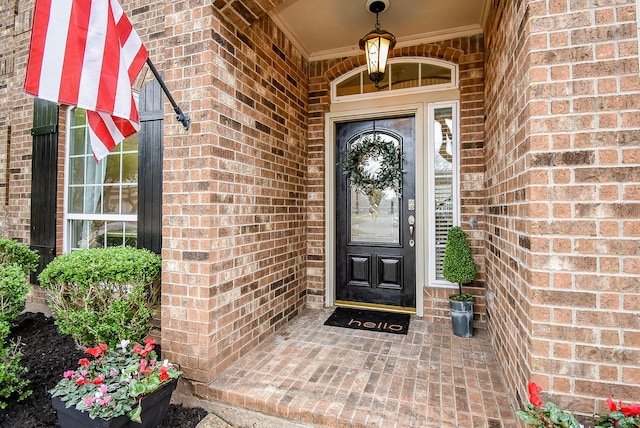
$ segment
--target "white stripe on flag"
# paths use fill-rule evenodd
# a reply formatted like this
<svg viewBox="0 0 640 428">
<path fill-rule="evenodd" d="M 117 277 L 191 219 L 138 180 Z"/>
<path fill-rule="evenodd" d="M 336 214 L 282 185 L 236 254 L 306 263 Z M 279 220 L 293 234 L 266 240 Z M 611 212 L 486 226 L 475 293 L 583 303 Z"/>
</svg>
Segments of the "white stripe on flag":
<svg viewBox="0 0 640 428">
<path fill-rule="evenodd" d="M 89 139 L 95 159 L 99 161 L 108 155 L 110 152 L 95 133 L 91 127 L 88 127 Z"/>
<path fill-rule="evenodd" d="M 104 51 L 108 19 L 107 21 L 109 4 L 107 1 L 93 1 L 91 5 L 91 11 L 85 51 L 85 58 L 83 63 L 78 102 L 77 106 L 89 110 L 96 110 L 99 86 L 104 58 Z"/>
<path fill-rule="evenodd" d="M 42 70 L 39 87 L 40 93 L 38 97 L 49 100 L 57 100 L 59 95 L 61 78 L 64 61 L 64 52 L 60 52 L 59 47 L 65 47 L 68 33 L 72 5 L 72 1 L 53 1 L 51 5 L 51 12 L 49 16 L 49 22 L 43 55 Z"/>
<path fill-rule="evenodd" d="M 113 115 L 124 118 L 129 118 L 131 114 L 131 98 L 132 100 L 131 84 L 129 80 L 128 70 L 121 51 L 119 65 L 117 87 L 116 91 Z"/>
</svg>

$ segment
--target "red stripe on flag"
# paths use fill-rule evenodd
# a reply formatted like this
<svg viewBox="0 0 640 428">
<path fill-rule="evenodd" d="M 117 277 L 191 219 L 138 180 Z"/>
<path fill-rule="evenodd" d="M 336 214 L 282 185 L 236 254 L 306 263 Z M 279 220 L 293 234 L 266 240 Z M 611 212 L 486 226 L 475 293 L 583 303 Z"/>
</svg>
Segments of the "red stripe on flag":
<svg viewBox="0 0 640 428">
<path fill-rule="evenodd" d="M 137 123 L 139 123 L 139 119 L 137 107 L 135 100 L 132 96 L 131 102 L 131 106 L 130 115 L 129 115 L 131 120 Z"/>
<path fill-rule="evenodd" d="M 76 105 L 78 101 L 78 96 L 85 52 L 91 7 L 91 1 L 74 1 L 72 7 L 69 25 L 74 31 L 69 31 L 64 54 L 64 62 L 61 79 L 65 84 L 60 85 L 59 102 L 70 105 Z"/>
<path fill-rule="evenodd" d="M 102 144 L 109 152 L 113 150 L 117 144 L 114 140 L 109 130 L 100 115 L 96 112 L 91 111 L 87 111 L 87 121 L 93 132 L 97 135 L 99 139 Z"/>
<path fill-rule="evenodd" d="M 49 20 L 51 5 L 51 0 L 36 0 L 33 19 L 33 28 L 31 36 L 31 45 L 29 53 L 24 89 L 27 93 L 38 96 L 41 76 L 42 72 L 42 64 L 45 46 L 47 30 L 49 24 Z"/>
<path fill-rule="evenodd" d="M 106 31 L 103 62 L 101 71 L 96 110 L 113 113 L 118 85 L 119 70 L 121 54 L 121 46 L 116 29 L 112 8 L 108 7 L 108 23 Z"/>
<path fill-rule="evenodd" d="M 129 78 L 132 85 L 138 73 L 136 70 L 141 69 L 146 61 L 148 54 L 145 47 L 141 44 L 139 49 L 128 68 Z M 132 38 L 139 39 L 132 25 L 126 15 L 123 14 L 117 24 L 118 33 L 123 45 L 128 40 L 131 35 Z"/>
</svg>

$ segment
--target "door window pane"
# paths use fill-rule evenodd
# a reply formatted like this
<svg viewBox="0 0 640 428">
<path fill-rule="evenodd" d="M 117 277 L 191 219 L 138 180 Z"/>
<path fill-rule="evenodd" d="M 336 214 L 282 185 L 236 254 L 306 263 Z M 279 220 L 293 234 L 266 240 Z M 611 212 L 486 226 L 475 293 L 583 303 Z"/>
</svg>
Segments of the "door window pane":
<svg viewBox="0 0 640 428">
<path fill-rule="evenodd" d="M 351 242 L 383 244 L 400 244 L 399 218 L 400 196 L 395 189 L 374 189 L 371 195 L 367 195 L 349 183 L 350 191 L 350 205 L 349 220 L 351 236 Z M 374 158 L 370 157 L 361 159 L 361 164 L 366 171 L 373 176 L 377 175 L 384 166 L 382 156 Z M 360 137 L 356 142 L 366 138 L 377 138 L 393 142 L 396 147 L 400 147 L 400 141 L 388 135 L 370 133 Z"/>
</svg>

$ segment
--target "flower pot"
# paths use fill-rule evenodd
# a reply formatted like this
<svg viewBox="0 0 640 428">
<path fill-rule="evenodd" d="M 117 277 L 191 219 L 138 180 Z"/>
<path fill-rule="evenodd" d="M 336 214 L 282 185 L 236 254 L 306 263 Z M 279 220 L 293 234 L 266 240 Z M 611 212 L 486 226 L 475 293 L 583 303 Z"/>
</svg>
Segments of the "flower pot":
<svg viewBox="0 0 640 428">
<path fill-rule="evenodd" d="M 64 402 L 58 397 L 52 397 L 52 405 L 56 409 L 58 416 L 58 420 L 61 428 L 160 428 L 169 405 L 172 394 L 177 385 L 177 379 L 173 379 L 151 393 L 142 398 L 142 407 L 141 424 L 132 421 L 128 416 L 124 415 L 108 420 L 96 418 L 91 420 L 88 413 L 76 409 L 75 407 L 67 408 Z"/>
<path fill-rule="evenodd" d="M 461 337 L 473 337 L 473 301 L 458 301 L 450 299 L 450 309 L 453 331 L 454 335 Z"/>
</svg>

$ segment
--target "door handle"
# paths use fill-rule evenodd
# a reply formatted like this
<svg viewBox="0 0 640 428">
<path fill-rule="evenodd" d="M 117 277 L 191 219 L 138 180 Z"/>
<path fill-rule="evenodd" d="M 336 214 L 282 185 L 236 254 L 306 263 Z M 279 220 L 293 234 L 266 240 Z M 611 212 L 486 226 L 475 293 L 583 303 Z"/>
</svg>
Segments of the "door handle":
<svg viewBox="0 0 640 428">
<path fill-rule="evenodd" d="M 408 217 L 409 229 L 409 238 L 410 236 L 409 245 L 410 247 L 414 247 L 415 243 L 414 237 L 415 225 L 415 218 L 412 214 Z"/>
</svg>

